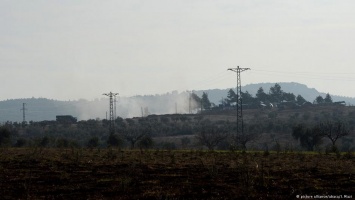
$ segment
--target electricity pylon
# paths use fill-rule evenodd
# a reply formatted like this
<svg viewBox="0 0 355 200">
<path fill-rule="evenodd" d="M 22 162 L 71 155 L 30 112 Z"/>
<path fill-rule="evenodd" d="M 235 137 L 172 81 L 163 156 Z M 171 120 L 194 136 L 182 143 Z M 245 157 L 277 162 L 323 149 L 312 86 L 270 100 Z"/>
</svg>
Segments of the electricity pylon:
<svg viewBox="0 0 355 200">
<path fill-rule="evenodd" d="M 189 114 L 192 114 L 192 91 L 188 91 L 189 93 Z"/>
<path fill-rule="evenodd" d="M 25 112 L 27 109 L 25 107 L 26 103 L 23 103 L 23 106 L 21 110 L 23 111 L 23 124 L 25 124 L 26 123 Z"/>
<path fill-rule="evenodd" d="M 115 117 L 114 113 L 113 98 L 117 96 L 118 94 L 119 93 L 115 93 L 109 92 L 111 93 L 105 93 L 102 95 L 108 96 L 110 101 L 110 120 L 109 118 L 110 124 L 110 134 L 114 134 L 115 133 L 114 118 Z"/>
<path fill-rule="evenodd" d="M 237 68 L 231 68 L 227 69 L 233 71 L 237 73 L 237 110 L 237 139 L 239 135 L 243 134 L 244 127 L 243 126 L 243 118 L 242 105 L 241 88 L 241 78 L 240 73 L 247 70 L 250 70 L 250 68 L 240 68 L 238 65 Z"/>
<path fill-rule="evenodd" d="M 114 119 L 118 118 L 117 117 L 116 106 L 117 100 L 115 95 L 114 98 Z"/>
</svg>

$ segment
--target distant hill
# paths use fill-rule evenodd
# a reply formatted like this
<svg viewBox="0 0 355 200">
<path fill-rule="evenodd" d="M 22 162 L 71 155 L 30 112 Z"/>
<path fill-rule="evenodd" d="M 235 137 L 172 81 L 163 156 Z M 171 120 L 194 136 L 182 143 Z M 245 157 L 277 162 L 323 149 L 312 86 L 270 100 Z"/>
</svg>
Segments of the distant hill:
<svg viewBox="0 0 355 200">
<path fill-rule="evenodd" d="M 56 115 L 77 115 L 75 102 L 67 101 L 62 101 L 52 100 L 44 98 L 27 98 L 25 99 L 13 99 L 2 101 L 0 101 L 0 122 L 13 121 L 22 121 L 23 117 L 22 108 L 23 103 L 25 103 L 26 111 L 25 109 L 26 117 L 26 121 L 36 121 L 51 120 L 55 120 Z"/>
<path fill-rule="evenodd" d="M 86 100 L 66 101 L 61 101 L 42 98 L 29 98 L 25 99 L 15 99 L 0 101 L 0 123 L 8 121 L 18 122 L 22 121 L 22 104 L 26 102 L 26 121 L 32 121 L 55 120 L 56 115 L 71 115 L 78 118 L 78 120 L 82 120 L 99 118 L 104 119 L 109 109 L 109 101 L 107 98 L 97 99 L 90 101 Z M 178 93 L 177 90 L 173 92 L 159 95 L 150 95 L 127 97 L 117 97 L 117 115 L 123 118 L 127 118 L 143 116 L 150 114 L 164 114 L 185 113 L 189 113 L 189 107 L 200 107 L 189 103 L 189 93 L 185 92 Z M 300 94 L 307 100 L 311 102 L 319 95 L 325 97 L 325 94 L 319 92 L 313 88 L 308 88 L 306 85 L 298 83 L 279 83 L 283 92 L 290 92 L 296 95 Z M 207 92 L 209 97 L 210 101 L 218 105 L 222 99 L 227 97 L 228 92 L 231 88 L 221 89 L 200 90 L 192 91 L 196 94 L 201 97 L 203 92 Z M 260 83 L 258 84 L 249 84 L 242 87 L 242 91 L 248 91 L 253 97 L 261 86 L 267 94 L 270 88 L 276 83 Z M 334 101 L 344 101 L 349 105 L 355 105 L 355 98 L 343 97 L 330 94 Z"/>
<path fill-rule="evenodd" d="M 96 119 L 96 118 L 105 119 L 109 111 L 109 99 L 107 98 L 98 99 L 91 101 L 80 99 L 82 100 L 70 101 L 61 101 L 42 98 L 28 98 L 26 99 L 15 99 L 0 101 L 0 123 L 3 123 L 7 121 L 17 122 L 21 122 L 23 114 L 21 110 L 24 102 L 26 105 L 26 121 L 32 121 L 55 120 L 57 115 L 71 115 L 79 120 Z M 150 95 L 127 97 L 118 97 L 116 105 L 117 115 L 123 118 L 128 118 L 142 116 L 146 116 L 150 114 L 164 114 L 185 113 L 189 113 L 189 93 L 185 92 L 180 93 L 176 92 L 159 95 Z"/>
<path fill-rule="evenodd" d="M 284 92 L 292 93 L 296 95 L 300 95 L 304 97 L 308 102 L 313 102 L 317 96 L 321 95 L 321 96 L 325 97 L 326 93 L 319 92 L 314 88 L 310 88 L 303 84 L 292 82 L 278 82 Z M 210 101 L 216 104 L 219 104 L 222 98 L 226 98 L 229 90 L 232 89 L 236 91 L 236 88 L 229 88 L 225 89 L 220 89 L 200 90 L 194 91 L 197 95 L 201 96 L 203 92 L 207 92 L 209 97 Z M 251 95 L 255 96 L 257 90 L 261 87 L 263 88 L 265 93 L 269 92 L 270 87 L 272 87 L 277 83 L 259 83 L 255 84 L 250 84 L 246 85 L 241 88 L 243 92 L 248 91 Z M 347 105 L 355 105 L 355 98 L 339 96 L 330 94 L 334 102 L 335 101 L 345 101 Z"/>
</svg>

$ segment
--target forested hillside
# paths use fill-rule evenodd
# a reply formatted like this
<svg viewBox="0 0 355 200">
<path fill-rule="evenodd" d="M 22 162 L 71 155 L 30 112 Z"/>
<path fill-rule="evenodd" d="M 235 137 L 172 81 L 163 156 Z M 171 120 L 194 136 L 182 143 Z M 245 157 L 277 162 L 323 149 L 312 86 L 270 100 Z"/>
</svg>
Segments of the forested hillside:
<svg viewBox="0 0 355 200">
<path fill-rule="evenodd" d="M 278 83 L 281 87 L 284 92 L 292 93 L 296 95 L 302 95 L 307 101 L 312 102 L 316 97 L 320 95 L 324 97 L 326 95 L 326 91 L 324 92 L 319 92 L 314 88 L 310 88 L 303 84 L 291 82 L 282 82 Z M 226 97 L 227 92 L 231 89 L 235 90 L 235 88 L 230 88 L 226 89 L 213 89 L 207 90 L 201 91 L 203 90 L 197 90 L 193 92 L 200 96 L 201 96 L 203 92 L 209 93 L 208 94 L 210 101 L 218 105 L 222 99 Z M 248 91 L 253 97 L 261 86 L 267 94 L 270 88 L 276 84 L 274 83 L 258 83 L 256 84 L 249 84 L 241 87 L 243 92 Z M 345 101 L 349 105 L 355 105 L 355 97 L 349 97 L 339 96 L 331 94 L 334 101 Z"/>
</svg>

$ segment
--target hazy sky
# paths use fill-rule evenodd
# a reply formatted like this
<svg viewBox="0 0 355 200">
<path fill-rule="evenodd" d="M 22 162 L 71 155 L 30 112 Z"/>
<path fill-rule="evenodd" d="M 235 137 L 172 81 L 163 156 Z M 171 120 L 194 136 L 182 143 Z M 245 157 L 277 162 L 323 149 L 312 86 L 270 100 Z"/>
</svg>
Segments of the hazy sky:
<svg viewBox="0 0 355 200">
<path fill-rule="evenodd" d="M 320 91 L 338 95 L 355 96 L 355 10 L 355 0 L 291 0 L 272 0 L 264 1 L 242 0 L 99 0 L 35 0 L 29 1 L 0 0 L 0 73 L 1 87 L 0 100 L 15 98 L 40 97 L 64 100 L 84 98 L 89 100 L 102 97 L 102 93 L 117 92 L 122 96 L 130 96 L 138 94 L 159 94 L 177 90 L 181 91 L 192 90 L 236 87 L 236 74 L 226 69 L 238 66 L 252 68 L 242 74 L 242 84 L 265 82 L 299 82 L 315 88 Z"/>
</svg>

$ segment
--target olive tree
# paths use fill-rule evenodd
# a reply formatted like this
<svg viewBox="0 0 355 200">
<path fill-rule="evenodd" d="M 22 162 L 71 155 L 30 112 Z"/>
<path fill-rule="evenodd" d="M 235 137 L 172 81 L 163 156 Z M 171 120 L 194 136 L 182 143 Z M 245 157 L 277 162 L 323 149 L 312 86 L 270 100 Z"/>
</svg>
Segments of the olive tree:
<svg viewBox="0 0 355 200">
<path fill-rule="evenodd" d="M 309 128 L 302 124 L 298 124 L 292 128 L 292 135 L 294 139 L 299 140 L 300 144 L 300 146 L 305 148 L 309 151 L 313 151 L 315 146 L 317 146 L 321 144 L 323 136 L 320 133 L 318 127 Z"/>
<path fill-rule="evenodd" d="M 215 147 L 222 141 L 228 137 L 228 132 L 225 126 L 211 123 L 209 120 L 204 120 L 206 121 L 201 122 L 200 126 L 197 129 L 197 131 L 196 138 L 199 144 L 202 145 L 206 146 L 209 150 L 214 150 Z"/>
</svg>

